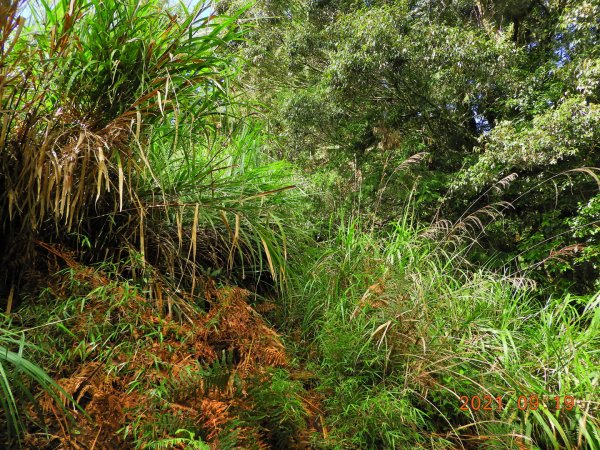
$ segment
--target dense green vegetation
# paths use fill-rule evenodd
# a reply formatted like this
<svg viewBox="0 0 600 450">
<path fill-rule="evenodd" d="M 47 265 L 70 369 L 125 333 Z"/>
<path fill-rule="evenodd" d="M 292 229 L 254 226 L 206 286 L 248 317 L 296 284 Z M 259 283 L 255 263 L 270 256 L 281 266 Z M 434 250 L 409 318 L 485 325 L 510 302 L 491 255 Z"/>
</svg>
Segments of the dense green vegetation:
<svg viewBox="0 0 600 450">
<path fill-rule="evenodd" d="M 425 165 L 414 171 L 419 177 L 415 199 L 420 220 L 457 220 L 493 204 L 504 219 L 485 221 L 487 232 L 476 255 L 480 261 L 494 260 L 494 267 L 509 265 L 513 270 L 536 265 L 533 278 L 553 280 L 553 286 L 583 293 L 597 289 L 598 223 L 597 180 L 580 170 L 598 165 L 599 42 L 597 2 L 525 1 L 356 1 L 260 1 L 246 14 L 253 27 L 243 53 L 247 62 L 241 76 L 257 100 L 267 104 L 271 150 L 319 173 L 318 184 L 331 195 L 321 201 L 345 208 L 369 217 L 379 227 L 399 216 L 414 179 L 405 176 L 402 164 L 408 158 L 426 152 Z M 552 252 L 578 243 L 583 245 L 568 262 L 542 261 Z"/>
<path fill-rule="evenodd" d="M 0 3 L 0 447 L 64 449 L 169 448 L 468 449 L 600 449 L 600 158 L 600 3 L 595 0 L 328 1 L 318 0 L 221 1 L 205 5 L 165 4 L 157 0 L 7 1 Z"/>
</svg>

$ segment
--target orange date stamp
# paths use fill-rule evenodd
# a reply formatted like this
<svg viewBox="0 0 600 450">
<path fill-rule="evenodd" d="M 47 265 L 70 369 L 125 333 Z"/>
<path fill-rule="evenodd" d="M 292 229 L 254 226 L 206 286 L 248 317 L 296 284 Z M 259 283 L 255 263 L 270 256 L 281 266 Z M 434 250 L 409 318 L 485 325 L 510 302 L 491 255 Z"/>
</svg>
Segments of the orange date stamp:
<svg viewBox="0 0 600 450">
<path fill-rule="evenodd" d="M 532 410 L 536 410 L 543 406 L 547 409 L 556 411 L 561 410 L 570 411 L 576 408 L 578 402 L 576 398 L 568 395 L 564 396 L 548 396 L 540 398 L 537 394 L 531 394 L 529 395 L 520 395 L 515 399 L 513 396 L 506 399 L 502 396 L 485 395 L 481 396 L 476 395 L 472 396 L 468 396 L 464 395 L 459 397 L 460 402 L 459 409 L 465 411 L 502 411 L 510 405 L 517 408 L 522 411 Z"/>
</svg>

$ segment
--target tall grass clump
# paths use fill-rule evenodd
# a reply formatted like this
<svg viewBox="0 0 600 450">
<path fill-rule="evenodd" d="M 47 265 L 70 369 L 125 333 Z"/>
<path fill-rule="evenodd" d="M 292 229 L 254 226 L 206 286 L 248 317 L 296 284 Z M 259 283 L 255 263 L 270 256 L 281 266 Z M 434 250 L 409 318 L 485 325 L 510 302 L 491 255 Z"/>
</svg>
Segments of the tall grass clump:
<svg viewBox="0 0 600 450">
<path fill-rule="evenodd" d="M 88 243 L 88 260 L 124 259 L 131 250 L 141 255 L 142 262 L 162 268 L 180 285 L 192 290 L 200 262 L 211 261 L 216 268 L 247 264 L 252 273 L 267 271 L 273 279 L 281 277 L 285 255 L 282 244 L 283 233 L 277 217 L 269 212 L 269 199 L 291 187 L 284 180 L 287 169 L 279 164 L 249 169 L 250 165 L 240 158 L 239 141 L 253 138 L 235 131 L 241 127 L 233 117 L 244 112 L 233 109 L 230 85 L 238 66 L 230 45 L 244 36 L 234 17 L 209 16 L 207 6 L 172 10 L 155 0 L 74 2 L 30 3 L 34 18 L 28 26 L 19 14 L 19 2 L 12 1 L 4 14 L 1 93 L 3 116 L 0 146 L 2 230 L 0 241 L 6 261 L 3 277 L 15 284 L 15 270 L 30 263 L 35 254 L 34 239 L 61 240 L 74 235 L 73 246 L 83 237 Z"/>
<path fill-rule="evenodd" d="M 282 286 L 286 275 L 289 226 L 280 213 L 291 206 L 292 170 L 286 164 L 266 160 L 261 151 L 260 124 L 244 118 L 250 112 L 237 106 L 232 85 L 239 66 L 233 46 L 244 38 L 244 30 L 233 16 L 215 16 L 208 5 L 170 7 L 159 0 L 28 1 L 29 20 L 20 14 L 26 3 L 14 0 L 0 4 L 0 256 L 0 298 L 8 294 L 7 312 L 19 308 L 19 292 L 43 288 L 44 277 L 66 266 L 88 273 L 82 267 L 99 263 L 117 278 L 126 280 L 143 294 L 123 297 L 131 302 L 148 301 L 156 314 L 189 319 L 202 293 L 204 278 L 221 273 L 224 279 L 255 286 L 259 284 Z M 7 350 L 1 357 L 4 414 L 14 418 L 17 410 L 9 394 L 25 375 L 34 376 L 45 387 L 50 386 L 48 379 L 28 364 L 19 351 Z M 112 342 L 104 333 L 100 327 L 96 337 Z"/>
<path fill-rule="evenodd" d="M 307 280 L 294 302 L 294 322 L 302 325 L 304 356 L 320 380 L 318 390 L 322 392 L 329 431 L 326 446 L 337 448 L 447 448 L 453 446 L 487 448 L 600 448 L 600 426 L 598 402 L 600 355 L 600 296 L 552 298 L 540 305 L 526 279 L 465 267 L 460 262 L 456 240 L 447 243 L 427 238 L 428 230 L 421 230 L 405 218 L 387 232 L 365 231 L 360 220 L 339 221 L 332 226 L 319 258 L 299 277 Z M 494 402 L 486 412 L 480 406 L 461 409 L 465 397 L 484 399 L 486 395 Z M 564 401 L 574 397 L 576 406 L 565 410 Z M 536 408 L 521 401 L 519 409 L 519 395 L 536 404 Z M 561 409 L 555 409 L 558 396 Z"/>
</svg>

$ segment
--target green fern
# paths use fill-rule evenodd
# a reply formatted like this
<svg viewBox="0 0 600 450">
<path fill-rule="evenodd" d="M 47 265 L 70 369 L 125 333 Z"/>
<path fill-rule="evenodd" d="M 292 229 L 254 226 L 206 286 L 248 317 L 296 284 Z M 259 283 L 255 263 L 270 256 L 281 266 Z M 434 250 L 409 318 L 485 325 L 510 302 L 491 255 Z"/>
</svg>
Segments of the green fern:
<svg viewBox="0 0 600 450">
<path fill-rule="evenodd" d="M 223 350 L 221 354 L 221 358 L 217 358 L 210 366 L 202 370 L 202 378 L 204 382 L 204 391 L 216 390 L 220 391 L 226 389 L 227 386 L 231 377 L 234 373 L 233 369 L 234 365 L 234 355 L 232 350 Z"/>
<path fill-rule="evenodd" d="M 175 433 L 175 435 L 182 434 L 187 434 L 187 437 L 177 437 L 167 438 L 146 444 L 146 448 L 151 449 L 163 449 L 168 450 L 180 445 L 185 445 L 186 448 L 204 450 L 210 450 L 210 446 L 201 439 L 196 437 L 194 432 L 184 429 L 178 429 Z"/>
</svg>

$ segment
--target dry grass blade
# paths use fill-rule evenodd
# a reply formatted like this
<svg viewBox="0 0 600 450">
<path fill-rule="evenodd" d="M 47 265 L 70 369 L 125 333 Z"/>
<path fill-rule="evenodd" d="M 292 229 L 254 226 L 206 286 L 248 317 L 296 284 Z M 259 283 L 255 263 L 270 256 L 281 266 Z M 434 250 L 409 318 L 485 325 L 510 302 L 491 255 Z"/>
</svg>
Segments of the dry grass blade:
<svg viewBox="0 0 600 450">
<path fill-rule="evenodd" d="M 196 272 L 195 268 L 197 252 L 198 225 L 199 211 L 199 204 L 195 204 L 194 215 L 192 227 L 191 247 L 190 251 L 192 252 L 192 266 L 194 267 L 192 270 L 192 286 L 191 295 L 194 295 L 196 280 Z"/>
<path fill-rule="evenodd" d="M 578 168 L 567 171 L 567 173 L 582 173 L 588 175 L 593 178 L 597 185 L 600 190 L 600 178 L 597 173 L 600 172 L 600 168 L 592 167 L 580 167 L 582 168 Z"/>
<path fill-rule="evenodd" d="M 296 186 L 294 185 L 289 185 L 291 186 L 287 186 L 280 188 L 259 193 L 248 197 L 243 198 L 241 201 L 246 201 L 271 195 L 277 193 L 296 188 Z"/>
</svg>

